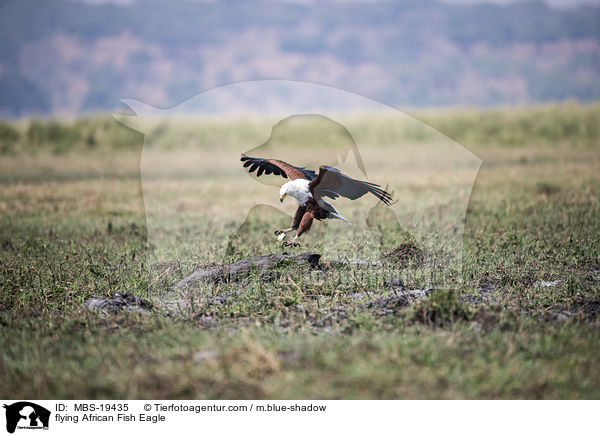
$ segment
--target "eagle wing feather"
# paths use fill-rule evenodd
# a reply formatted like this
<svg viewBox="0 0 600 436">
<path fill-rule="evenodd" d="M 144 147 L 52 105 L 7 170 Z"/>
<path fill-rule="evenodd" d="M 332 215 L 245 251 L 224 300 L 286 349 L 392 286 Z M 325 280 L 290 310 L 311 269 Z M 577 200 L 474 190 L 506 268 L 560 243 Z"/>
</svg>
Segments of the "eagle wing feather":
<svg viewBox="0 0 600 436">
<path fill-rule="evenodd" d="M 392 200 L 391 194 L 382 189 L 376 184 L 351 178 L 335 168 L 327 166 L 321 166 L 317 177 L 309 183 L 309 188 L 315 199 L 323 197 L 327 197 L 335 199 L 341 196 L 353 200 L 357 199 L 368 193 L 371 193 L 385 204 L 389 206 Z"/>
<path fill-rule="evenodd" d="M 256 176 L 260 177 L 263 173 L 268 175 L 270 174 L 279 175 L 285 178 L 289 178 L 292 180 L 301 179 L 314 180 L 317 176 L 314 170 L 308 170 L 303 167 L 297 167 L 277 159 L 260 158 L 250 157 L 243 154 L 240 160 L 243 162 L 243 167 L 250 167 L 249 172 L 251 173 L 258 169 Z"/>
</svg>

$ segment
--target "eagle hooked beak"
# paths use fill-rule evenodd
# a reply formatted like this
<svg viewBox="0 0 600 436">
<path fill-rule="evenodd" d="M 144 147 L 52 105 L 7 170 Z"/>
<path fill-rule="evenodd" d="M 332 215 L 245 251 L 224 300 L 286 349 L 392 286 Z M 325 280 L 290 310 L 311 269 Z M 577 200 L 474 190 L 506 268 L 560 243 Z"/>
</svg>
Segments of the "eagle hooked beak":
<svg viewBox="0 0 600 436">
<path fill-rule="evenodd" d="M 288 194 L 284 194 L 280 197 L 280 201 L 282 204 L 284 200 L 287 195 Z"/>
</svg>

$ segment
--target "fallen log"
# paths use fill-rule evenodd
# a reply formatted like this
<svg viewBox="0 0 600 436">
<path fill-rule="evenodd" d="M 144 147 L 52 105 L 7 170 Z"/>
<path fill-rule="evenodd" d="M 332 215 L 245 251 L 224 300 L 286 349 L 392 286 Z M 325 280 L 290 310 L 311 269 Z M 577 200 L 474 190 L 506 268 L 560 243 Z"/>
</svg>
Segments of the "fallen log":
<svg viewBox="0 0 600 436">
<path fill-rule="evenodd" d="M 253 272 L 263 272 L 277 268 L 286 265 L 306 265 L 312 268 L 319 267 L 320 254 L 307 252 L 298 254 L 292 254 L 284 252 L 243 259 L 234 263 L 200 267 L 189 276 L 177 283 L 175 287 L 181 289 L 192 287 L 203 281 L 221 282 L 224 281 L 235 281 L 247 276 Z"/>
</svg>

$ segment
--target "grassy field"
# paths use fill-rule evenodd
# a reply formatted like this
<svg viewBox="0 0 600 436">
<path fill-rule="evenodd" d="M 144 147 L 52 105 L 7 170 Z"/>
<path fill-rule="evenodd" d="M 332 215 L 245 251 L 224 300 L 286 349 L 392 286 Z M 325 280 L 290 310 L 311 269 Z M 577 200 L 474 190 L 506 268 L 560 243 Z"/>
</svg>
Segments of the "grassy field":
<svg viewBox="0 0 600 436">
<path fill-rule="evenodd" d="M 0 295 L 0 398 L 404 398 L 600 398 L 600 245 L 600 105 L 566 104 L 515 109 L 431 111 L 415 115 L 460 143 L 484 160 L 468 203 L 459 276 L 442 270 L 443 284 L 424 299 L 403 306 L 385 278 L 400 275 L 409 289 L 423 289 L 429 269 L 418 262 L 381 269 L 341 268 L 336 275 L 317 275 L 298 268 L 284 268 L 269 282 L 257 276 L 239 283 L 206 284 L 194 294 L 183 295 L 186 305 L 179 311 L 101 316 L 82 307 L 87 297 L 127 291 L 148 299 L 160 307 L 171 286 L 202 264 L 279 251 L 271 230 L 285 222 L 284 215 L 260 216 L 234 252 L 224 253 L 230 235 L 239 230 L 240 219 L 254 204 L 278 199 L 277 188 L 253 182 L 237 167 L 238 143 L 248 141 L 248 149 L 261 144 L 261 133 L 271 120 L 183 119 L 149 125 L 154 142 L 144 150 L 143 161 L 159 172 L 139 173 L 143 137 L 109 118 L 93 117 L 73 121 L 33 120 L 0 123 L 0 259 L 2 267 Z M 439 142 L 439 137 L 417 123 L 398 125 L 373 114 L 346 121 L 361 127 L 373 145 L 361 151 L 371 179 L 393 172 L 395 165 L 385 158 L 397 141 L 421 148 Z M 415 168 L 389 178 L 401 204 L 443 215 L 443 209 L 432 209 L 419 194 L 446 179 L 447 173 L 423 174 Z M 379 252 L 363 248 L 364 235 L 351 228 L 338 239 L 343 256 L 373 259 Z M 411 226 L 384 228 L 380 249 L 385 252 L 401 242 L 426 240 Z M 321 250 L 324 229 L 318 222 L 298 251 Z M 341 202 L 339 209 L 353 221 L 364 215 L 364 203 Z M 145 215 L 150 199 L 157 199 L 166 209 L 158 218 Z M 197 142 L 218 142 L 219 148 L 197 148 Z M 212 178 L 213 185 L 196 176 L 198 171 Z M 469 182 L 459 171 L 456 183 Z M 194 166 L 201 158 L 211 165 Z M 433 248 L 419 243 L 427 254 Z M 428 222 L 425 214 L 416 221 Z"/>
</svg>

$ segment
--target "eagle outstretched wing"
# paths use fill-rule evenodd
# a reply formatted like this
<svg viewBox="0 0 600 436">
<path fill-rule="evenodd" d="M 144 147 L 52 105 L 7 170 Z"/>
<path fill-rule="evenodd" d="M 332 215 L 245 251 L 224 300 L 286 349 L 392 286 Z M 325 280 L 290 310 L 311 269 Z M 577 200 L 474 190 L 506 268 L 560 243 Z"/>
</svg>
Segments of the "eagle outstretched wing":
<svg viewBox="0 0 600 436">
<path fill-rule="evenodd" d="M 312 170 L 308 170 L 302 167 L 297 167 L 280 160 L 250 157 L 242 153 L 241 161 L 244 162 L 243 167 L 250 167 L 249 172 L 251 173 L 258 169 L 256 176 L 260 177 L 263 173 L 268 175 L 270 174 L 279 175 L 285 178 L 290 178 L 291 180 L 300 179 L 314 180 L 318 175 Z"/>
<path fill-rule="evenodd" d="M 335 199 L 341 196 L 353 200 L 357 199 L 368 193 L 371 193 L 385 204 L 389 206 L 391 204 L 392 196 L 378 185 L 373 183 L 354 179 L 342 173 L 338 169 L 327 166 L 321 166 L 317 177 L 308 184 L 315 200 L 325 196 Z"/>
</svg>

